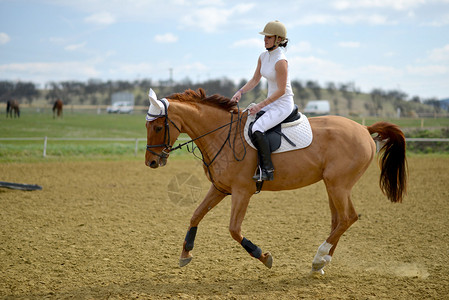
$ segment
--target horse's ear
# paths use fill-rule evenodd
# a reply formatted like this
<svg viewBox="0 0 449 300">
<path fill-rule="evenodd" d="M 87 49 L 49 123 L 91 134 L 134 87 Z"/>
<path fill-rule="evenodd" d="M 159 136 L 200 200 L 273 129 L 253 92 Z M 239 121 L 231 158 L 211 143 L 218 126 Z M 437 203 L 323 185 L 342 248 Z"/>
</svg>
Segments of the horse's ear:
<svg viewBox="0 0 449 300">
<path fill-rule="evenodd" d="M 200 88 L 198 89 L 198 93 L 201 97 L 201 99 L 207 98 L 206 97 L 206 93 L 204 89 Z"/>
</svg>

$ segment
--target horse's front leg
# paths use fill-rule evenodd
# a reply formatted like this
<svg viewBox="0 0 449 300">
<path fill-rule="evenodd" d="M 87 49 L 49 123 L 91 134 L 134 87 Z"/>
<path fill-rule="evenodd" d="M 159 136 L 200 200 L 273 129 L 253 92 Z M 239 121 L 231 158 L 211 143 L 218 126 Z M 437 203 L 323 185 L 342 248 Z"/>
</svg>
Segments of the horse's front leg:
<svg viewBox="0 0 449 300">
<path fill-rule="evenodd" d="M 232 200 L 231 215 L 229 229 L 230 233 L 234 240 L 241 244 L 248 253 L 255 258 L 261 261 L 266 267 L 271 268 L 273 259 L 271 253 L 267 252 L 263 254 L 261 249 L 243 236 L 241 232 L 241 226 L 244 219 L 251 195 L 247 193 L 237 193 L 233 192 L 232 196 Z"/>
<path fill-rule="evenodd" d="M 194 213 L 190 221 L 190 225 L 187 232 L 183 246 L 179 264 L 181 268 L 186 265 L 191 261 L 193 257 L 190 252 L 193 248 L 197 230 L 197 227 L 206 214 L 222 200 L 225 196 L 227 195 L 217 190 L 212 184 L 206 196 L 202 202 L 197 208 Z"/>
</svg>

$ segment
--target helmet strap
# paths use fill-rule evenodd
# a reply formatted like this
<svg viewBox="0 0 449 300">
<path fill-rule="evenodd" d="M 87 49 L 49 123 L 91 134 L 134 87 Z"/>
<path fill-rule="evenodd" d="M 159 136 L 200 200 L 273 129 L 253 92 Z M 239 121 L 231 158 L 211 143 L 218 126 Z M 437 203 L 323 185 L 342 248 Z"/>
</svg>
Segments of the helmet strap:
<svg viewBox="0 0 449 300">
<path fill-rule="evenodd" d="M 275 39 L 275 41 L 273 46 L 268 48 L 266 48 L 266 50 L 271 51 L 276 48 L 279 44 L 277 41 L 278 37 L 276 34 Z"/>
</svg>

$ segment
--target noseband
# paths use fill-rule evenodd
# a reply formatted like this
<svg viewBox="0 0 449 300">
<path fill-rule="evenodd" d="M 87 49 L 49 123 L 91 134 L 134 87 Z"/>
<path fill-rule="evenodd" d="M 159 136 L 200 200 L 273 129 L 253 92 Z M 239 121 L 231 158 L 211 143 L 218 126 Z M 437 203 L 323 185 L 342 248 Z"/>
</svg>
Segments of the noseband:
<svg viewBox="0 0 449 300">
<path fill-rule="evenodd" d="M 156 117 L 154 118 L 164 117 L 164 140 L 163 144 L 153 145 L 146 145 L 146 149 L 151 153 L 161 158 L 161 159 L 165 159 L 169 157 L 169 154 L 172 148 L 172 145 L 170 145 L 170 130 L 169 121 L 171 122 L 176 129 L 180 132 L 182 132 L 180 130 L 174 122 L 170 119 L 169 120 L 168 113 L 167 105 L 163 100 L 162 103 L 164 105 L 165 113 L 163 114 L 155 115 L 148 113 L 146 114 L 150 117 Z M 156 151 L 151 150 L 151 148 L 158 148 L 160 147 L 164 147 L 160 154 L 155 152 Z"/>
</svg>

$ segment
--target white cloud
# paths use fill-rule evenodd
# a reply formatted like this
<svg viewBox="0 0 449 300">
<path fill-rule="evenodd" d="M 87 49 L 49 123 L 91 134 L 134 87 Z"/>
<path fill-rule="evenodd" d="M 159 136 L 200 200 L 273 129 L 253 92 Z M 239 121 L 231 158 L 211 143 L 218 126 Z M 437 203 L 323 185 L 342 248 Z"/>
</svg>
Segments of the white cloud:
<svg viewBox="0 0 449 300">
<path fill-rule="evenodd" d="M 345 10 L 357 8 L 364 8 L 369 9 L 378 8 L 382 8 L 398 10 L 407 10 L 421 5 L 426 3 L 426 0 L 397 0 L 393 1 L 389 0 L 341 0 L 339 1 L 335 1 L 332 5 L 335 9 L 340 10 Z"/>
<path fill-rule="evenodd" d="M 392 21 L 388 20 L 387 16 L 378 14 L 371 14 L 367 15 L 363 14 L 359 14 L 357 15 L 352 15 L 342 16 L 338 17 L 338 21 L 344 24 L 351 24 L 349 25 L 357 24 L 361 24 L 380 25 L 395 24 L 398 22 L 396 21 Z"/>
<path fill-rule="evenodd" d="M 151 73 L 155 73 L 155 66 L 149 63 L 144 62 L 142 63 L 120 63 L 117 65 L 109 69 L 109 74 L 122 77 L 124 76 L 127 77 L 129 76 L 134 77 L 138 75 L 138 74 L 142 74 L 146 76 L 150 76 L 154 74 Z M 165 70 L 166 68 L 160 68 Z"/>
<path fill-rule="evenodd" d="M 338 45 L 339 47 L 346 48 L 358 48 L 360 47 L 360 43 L 358 42 L 346 41 L 348 42 L 339 42 Z"/>
<path fill-rule="evenodd" d="M 231 48 L 259 48 L 263 47 L 263 40 L 259 38 L 251 38 L 249 39 L 241 40 L 234 42 L 231 46 Z"/>
<path fill-rule="evenodd" d="M 293 26 L 298 25 L 327 25 L 344 24 L 349 25 L 360 24 L 381 25 L 392 24 L 396 24 L 398 21 L 390 21 L 386 16 L 378 14 L 367 14 L 359 13 L 357 14 L 344 15 L 328 14 L 309 14 L 302 17 L 297 21 L 291 23 Z"/>
<path fill-rule="evenodd" d="M 290 74 L 292 79 L 298 78 L 301 79 L 327 81 L 336 81 L 336 78 L 340 79 L 345 78 L 349 75 L 345 67 L 339 64 L 329 60 L 325 60 L 314 56 L 309 56 L 305 57 L 299 56 L 293 57 L 288 57 Z"/>
<path fill-rule="evenodd" d="M 0 45 L 6 44 L 11 40 L 8 34 L 4 33 L 5 32 L 0 32 Z"/>
<path fill-rule="evenodd" d="M 305 41 L 304 41 L 291 45 L 288 46 L 288 52 L 291 53 L 299 53 L 310 52 L 313 50 L 312 46 L 309 42 Z"/>
<path fill-rule="evenodd" d="M 174 43 L 178 41 L 178 36 L 175 35 L 171 33 L 165 33 L 167 34 L 156 35 L 154 39 L 156 42 L 161 43 Z"/>
<path fill-rule="evenodd" d="M 429 59 L 432 61 L 439 62 L 449 62 L 449 43 L 442 48 L 432 49 L 429 55 Z"/>
<path fill-rule="evenodd" d="M 191 63 L 183 65 L 181 65 L 176 69 L 181 70 L 178 72 L 182 73 L 183 72 L 188 74 L 192 72 L 205 72 L 209 70 L 209 67 L 200 62 L 193 62 Z"/>
<path fill-rule="evenodd" d="M 358 68 L 357 72 L 364 75 L 372 75 L 376 76 L 385 77 L 386 75 L 391 76 L 398 76 L 398 77 L 403 75 L 403 71 L 399 69 L 390 66 L 374 65 L 366 65 L 368 66 L 363 66 L 359 68 Z"/>
<path fill-rule="evenodd" d="M 116 22 L 116 18 L 111 13 L 107 12 L 99 12 L 101 13 L 96 13 L 89 16 L 84 19 L 86 23 L 91 23 L 99 25 L 110 25 Z"/>
<path fill-rule="evenodd" d="M 87 43 L 88 42 L 84 42 L 79 44 L 74 44 L 66 46 L 64 49 L 67 51 L 76 51 L 85 47 Z"/>
<path fill-rule="evenodd" d="M 57 81 L 70 80 L 83 78 L 86 79 L 97 77 L 101 74 L 94 66 L 93 67 L 91 62 L 84 62 L 70 61 L 68 62 L 51 62 L 17 63 L 0 65 L 0 73 L 8 73 L 10 78 L 15 78 L 23 80 L 30 80 L 35 81 L 41 84 L 53 80 Z"/>
<path fill-rule="evenodd" d="M 434 16 L 434 18 L 430 21 L 424 22 L 420 25 L 425 26 L 436 27 L 440 27 L 444 26 L 449 25 L 449 13 L 446 13 L 446 14 L 439 16 Z M 449 4 L 449 1 L 448 2 Z"/>
<path fill-rule="evenodd" d="M 207 6 L 217 5 L 221 6 L 224 5 L 223 1 L 221 0 L 198 0 L 196 4 L 199 5 L 209 5 Z"/>
<path fill-rule="evenodd" d="M 447 74 L 449 73 L 448 71 L 449 69 L 448 67 L 441 65 L 428 65 L 424 66 L 407 66 L 407 72 L 410 74 L 423 76 L 427 77 L 431 76 L 435 76 Z"/>
<path fill-rule="evenodd" d="M 49 40 L 48 41 L 53 44 L 60 45 L 66 44 L 67 40 L 66 38 L 56 37 L 51 37 L 47 39 Z M 46 41 L 45 39 L 44 41 Z"/>
<path fill-rule="evenodd" d="M 228 21 L 231 16 L 237 14 L 242 14 L 252 9 L 256 5 L 252 3 L 246 4 L 239 4 L 233 7 L 228 9 L 209 6 L 204 8 L 199 8 L 186 15 L 180 19 L 181 24 L 188 27 L 197 28 L 209 33 L 214 32 L 221 26 L 228 24 Z"/>
</svg>

